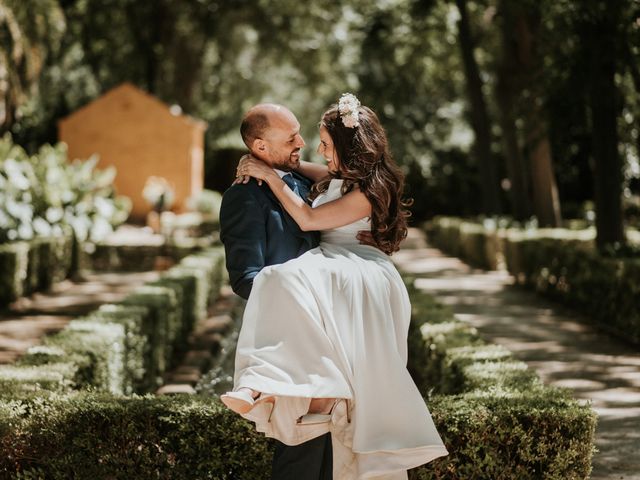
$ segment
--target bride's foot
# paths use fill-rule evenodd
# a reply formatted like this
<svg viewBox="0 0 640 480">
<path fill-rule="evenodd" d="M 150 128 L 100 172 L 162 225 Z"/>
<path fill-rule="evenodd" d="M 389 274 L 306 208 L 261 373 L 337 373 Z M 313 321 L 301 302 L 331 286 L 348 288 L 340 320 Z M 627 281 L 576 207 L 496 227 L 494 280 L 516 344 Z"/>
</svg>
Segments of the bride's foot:
<svg viewBox="0 0 640 480">
<path fill-rule="evenodd" d="M 239 414 L 246 414 L 258 403 L 274 398 L 272 396 L 267 396 L 263 398 L 263 394 L 246 387 L 242 387 L 235 391 L 228 392 L 220 397 L 222 403 L 235 412 Z"/>
</svg>

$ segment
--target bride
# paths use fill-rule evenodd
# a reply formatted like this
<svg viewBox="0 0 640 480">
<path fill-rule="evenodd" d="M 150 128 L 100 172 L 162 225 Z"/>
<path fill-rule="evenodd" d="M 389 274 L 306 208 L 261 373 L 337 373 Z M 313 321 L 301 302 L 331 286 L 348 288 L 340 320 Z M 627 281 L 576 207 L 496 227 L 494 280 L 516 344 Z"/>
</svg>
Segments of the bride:
<svg viewBox="0 0 640 480">
<path fill-rule="evenodd" d="M 265 163 L 246 157 L 239 164 L 238 175 L 263 180 L 303 231 L 321 230 L 321 246 L 283 264 L 266 267 L 256 276 L 246 308 L 237 347 L 234 389 L 220 398 L 228 407 L 252 421 L 260 432 L 294 446 L 331 431 L 333 448 L 333 477 L 340 480 L 366 478 L 403 479 L 407 470 L 448 454 L 424 401 L 407 370 L 407 336 L 411 309 L 405 285 L 389 257 L 406 236 L 408 214 L 401 199 L 404 177 L 390 155 L 386 134 L 375 113 L 350 94 L 346 94 L 321 117 L 319 153 L 328 161 L 326 166 L 303 162 L 298 171 L 316 182 L 310 196 L 311 208 Z M 371 245 L 361 245 L 356 236 L 362 230 L 371 230 Z"/>
</svg>

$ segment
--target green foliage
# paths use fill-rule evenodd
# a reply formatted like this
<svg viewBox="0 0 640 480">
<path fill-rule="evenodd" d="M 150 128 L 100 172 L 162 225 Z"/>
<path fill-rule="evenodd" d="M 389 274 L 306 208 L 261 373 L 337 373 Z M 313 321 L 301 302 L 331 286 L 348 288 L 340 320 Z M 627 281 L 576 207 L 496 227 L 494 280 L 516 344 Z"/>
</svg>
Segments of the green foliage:
<svg viewBox="0 0 640 480">
<path fill-rule="evenodd" d="M 414 338 L 410 339 L 409 369 L 423 394 L 428 398 L 427 402 L 437 428 L 451 454 L 410 472 L 410 479 L 450 479 L 485 478 L 509 480 L 515 478 L 583 479 L 589 476 L 594 446 L 596 415 L 588 405 L 583 405 L 572 399 L 568 391 L 544 386 L 535 373 L 522 362 L 514 360 L 510 352 L 502 347 L 484 344 L 474 329 L 456 319 L 452 314 L 443 319 L 443 310 L 430 296 L 411 288 L 412 302 L 420 304 L 419 315 L 412 315 Z"/>
<path fill-rule="evenodd" d="M 26 242 L 15 242 L 7 244 L 0 244 L 0 305 L 5 305 L 13 301 L 22 296 L 27 275 L 29 252 L 29 244 Z"/>
<path fill-rule="evenodd" d="M 124 394 L 145 391 L 145 373 L 151 366 L 144 363 L 148 358 L 145 353 L 148 346 L 147 336 L 143 330 L 144 320 L 149 313 L 145 307 L 118 305 L 120 304 L 105 304 L 87 316 L 87 320 L 109 323 L 116 323 L 122 325 L 125 331 L 124 358 L 125 371 L 124 388 Z"/>
<path fill-rule="evenodd" d="M 163 478 L 268 479 L 272 452 L 271 444 L 254 426 L 207 396 L 119 397 L 97 393 L 64 391 L 60 394 L 23 389 L 18 396 L 0 398 L 0 473 L 18 478 L 67 478 L 71 475 L 85 478 L 157 478 L 159 471 Z M 449 311 L 432 298 L 410 287 L 412 300 L 417 309 L 412 322 L 415 327 L 410 354 L 410 367 L 416 371 L 429 367 L 429 362 L 440 363 L 433 379 L 439 391 L 428 398 L 429 410 L 450 454 L 409 472 L 411 479 L 444 479 L 493 478 L 502 480 L 547 478 L 560 480 L 586 478 L 590 471 L 596 417 L 588 406 L 580 405 L 563 390 L 544 387 L 522 363 L 514 361 L 509 352 L 501 347 L 482 344 L 474 330 L 456 321 Z M 39 355 L 46 368 L 53 368 L 49 362 L 61 360 L 60 349 L 30 353 L 32 360 Z M 416 348 L 426 351 L 439 350 L 439 355 L 424 363 Z M 46 373 L 54 379 L 50 387 L 59 392 L 65 375 Z M 11 375 L 0 368 L 0 383 Z M 443 394 L 442 389 L 448 389 L 451 394 Z"/>
<path fill-rule="evenodd" d="M 637 292 L 640 288 L 640 261 L 637 257 L 605 256 L 596 252 L 594 244 L 595 230 L 591 228 L 574 230 L 561 228 L 550 229 L 500 228 L 448 217 L 438 217 L 428 223 L 426 227 L 430 241 L 440 248 L 469 262 L 483 268 L 504 263 L 518 284 L 531 288 L 544 295 L 567 304 L 583 312 L 600 327 L 632 343 L 640 343 L 640 305 Z M 630 245 L 626 251 L 636 255 L 637 245 Z"/>
<path fill-rule="evenodd" d="M 124 393 L 128 382 L 126 368 L 126 333 L 123 325 L 116 323 L 105 323 L 82 319 L 71 321 L 63 330 L 52 336 L 45 338 L 44 345 L 58 347 L 72 356 L 83 356 L 88 358 L 89 367 L 84 369 L 87 375 L 84 381 L 85 385 L 91 385 L 115 395 L 120 395 Z"/>
<path fill-rule="evenodd" d="M 268 477 L 272 453 L 270 443 L 248 423 L 219 403 L 196 397 L 136 397 L 124 398 L 84 393 L 45 399 L 32 398 L 0 404 L 0 476 L 37 471 L 45 472 L 46 478 L 65 479 L 70 477 L 103 479 L 158 478 L 187 479 L 199 478 L 204 479 L 253 480 Z"/>
<path fill-rule="evenodd" d="M 170 288 L 155 286 L 144 286 L 137 289 L 123 300 L 124 305 L 144 306 L 149 310 L 149 314 L 145 319 L 143 330 L 148 336 L 150 346 L 148 352 L 150 357 L 146 363 L 153 369 L 149 372 L 150 388 L 159 386 L 162 381 L 162 376 L 166 370 L 170 352 L 169 342 L 171 326 L 177 322 L 176 296 L 174 291 Z"/>
<path fill-rule="evenodd" d="M 476 478 L 502 480 L 523 479 L 532 480 L 541 478 L 559 480 L 588 478 L 591 468 L 596 419 L 595 413 L 588 408 L 579 404 L 564 393 L 551 388 L 535 389 L 524 391 L 476 390 L 467 394 L 433 397 L 429 405 L 435 423 L 450 455 L 410 472 L 409 478 L 415 480 L 449 479 L 456 480 Z"/>
</svg>

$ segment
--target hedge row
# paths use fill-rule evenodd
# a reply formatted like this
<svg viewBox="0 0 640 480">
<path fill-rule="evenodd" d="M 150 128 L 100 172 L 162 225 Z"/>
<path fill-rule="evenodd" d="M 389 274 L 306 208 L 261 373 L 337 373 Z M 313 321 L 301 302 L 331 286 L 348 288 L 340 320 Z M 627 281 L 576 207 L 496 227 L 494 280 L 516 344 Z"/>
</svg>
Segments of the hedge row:
<svg viewBox="0 0 640 480">
<path fill-rule="evenodd" d="M 186 257 L 181 263 L 164 273 L 160 279 L 140 287 L 130 294 L 119 304 L 104 305 L 82 318 L 71 321 L 61 332 L 44 338 L 43 345 L 31 348 L 14 366 L 0 366 L 0 397 L 17 398 L 29 392 L 63 392 L 89 388 L 117 395 L 154 391 L 161 383 L 164 372 L 186 348 L 188 336 L 197 321 L 206 314 L 207 306 L 218 294 L 222 283 L 224 256 L 222 248 L 214 248 Z"/>
<path fill-rule="evenodd" d="M 483 268 L 496 268 L 504 258 L 505 266 L 518 283 L 583 312 L 602 328 L 630 342 L 640 345 L 640 258 L 613 258 L 600 256 L 594 248 L 594 230 L 542 229 L 534 230 L 500 229 L 458 219 L 442 217 L 430 222 L 426 228 L 431 242 L 437 247 L 462 258 L 471 264 Z"/>
<path fill-rule="evenodd" d="M 486 344 L 472 327 L 456 319 L 449 310 L 436 302 L 429 296 L 414 290 L 412 294 L 413 316 L 409 368 L 419 387 L 426 397 L 435 422 L 449 451 L 449 455 L 411 472 L 410 479 L 467 479 L 471 478 L 512 479 L 585 479 L 590 475 L 594 443 L 596 416 L 589 406 L 580 404 L 572 398 L 568 390 L 546 387 L 526 364 L 513 358 L 511 352 L 501 346 Z"/>
<path fill-rule="evenodd" d="M 61 236 L 39 237 L 30 241 L 23 241 L 0 244 L 0 308 L 24 295 L 28 295 L 34 292 L 48 289 L 55 283 L 65 279 L 73 273 L 75 256 L 74 247 L 74 238 L 71 232 Z"/>
<path fill-rule="evenodd" d="M 595 416 L 589 407 L 579 405 L 566 391 L 543 386 L 537 377 L 505 349 L 483 343 L 473 329 L 455 320 L 449 311 L 426 295 L 411 289 L 414 310 L 410 342 L 410 371 L 426 397 L 436 425 L 451 455 L 410 471 L 410 479 L 427 479 L 579 479 L 588 478 L 594 438 Z M 252 425 L 207 396 L 151 397 L 121 397 L 89 392 L 62 392 L 37 397 L 33 394 L 0 403 L 0 473 L 15 478 L 84 478 L 107 479 L 149 478 L 258 480 L 270 478 L 271 443 L 255 431 Z"/>
<path fill-rule="evenodd" d="M 155 269 L 156 259 L 160 256 L 166 256 L 176 261 L 180 261 L 187 256 L 207 248 L 211 248 L 216 236 L 193 238 L 176 238 L 158 245 L 113 245 L 105 243 L 93 244 L 87 243 L 79 244 L 70 231 L 63 236 L 39 237 L 29 241 L 19 241 L 0 244 L 0 309 L 21 297 L 40 291 L 46 291 L 54 284 L 67 278 L 79 270 L 114 271 L 148 271 Z"/>
<path fill-rule="evenodd" d="M 88 252 L 84 253 L 83 258 L 86 268 L 97 271 L 146 271 L 154 269 L 158 257 L 164 256 L 180 262 L 184 257 L 196 252 L 213 246 L 217 239 L 213 237 L 203 236 L 205 237 L 172 239 L 166 242 L 161 242 L 154 244 L 131 245 L 103 243 L 87 246 Z"/>
</svg>

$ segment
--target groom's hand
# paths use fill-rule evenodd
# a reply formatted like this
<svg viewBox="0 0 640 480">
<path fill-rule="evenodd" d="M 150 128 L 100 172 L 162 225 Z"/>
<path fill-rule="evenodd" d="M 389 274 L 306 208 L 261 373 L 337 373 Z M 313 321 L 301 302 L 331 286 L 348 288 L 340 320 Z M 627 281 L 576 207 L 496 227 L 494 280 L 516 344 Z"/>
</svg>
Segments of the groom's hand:
<svg viewBox="0 0 640 480">
<path fill-rule="evenodd" d="M 356 237 L 360 243 L 360 244 L 370 246 L 377 247 L 377 244 L 376 244 L 372 234 L 371 231 L 366 230 L 362 230 L 357 233 Z"/>
</svg>

